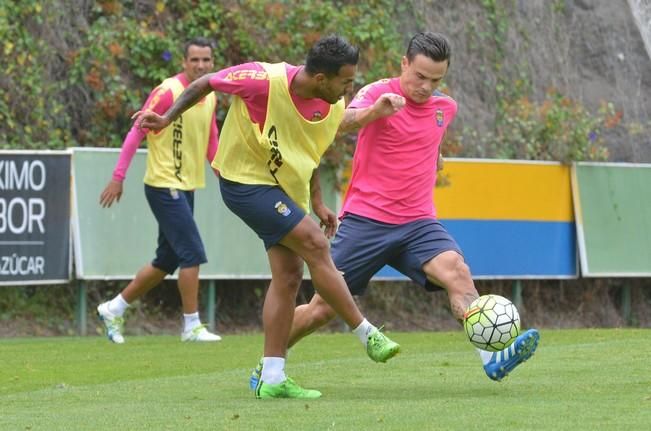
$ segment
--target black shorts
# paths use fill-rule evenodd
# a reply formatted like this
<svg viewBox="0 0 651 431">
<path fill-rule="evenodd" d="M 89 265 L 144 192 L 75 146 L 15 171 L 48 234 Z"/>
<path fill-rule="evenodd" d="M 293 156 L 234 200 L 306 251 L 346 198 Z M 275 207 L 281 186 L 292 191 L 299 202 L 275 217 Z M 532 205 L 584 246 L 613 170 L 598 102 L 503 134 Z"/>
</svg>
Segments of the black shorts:
<svg viewBox="0 0 651 431">
<path fill-rule="evenodd" d="M 145 185 L 145 194 L 150 207 L 158 223 L 159 228 L 158 245 L 155 258 L 152 262 L 153 266 L 170 274 L 174 273 L 177 267 L 185 268 L 197 266 L 207 262 L 204 247 L 195 221 L 193 217 L 194 197 L 194 192 L 167 188 L 161 188 Z"/>
<path fill-rule="evenodd" d="M 278 186 L 262 185 L 251 185 L 234 182 L 220 177 L 220 189 L 223 201 L 228 208 L 243 221 L 262 239 L 266 250 L 279 243 L 305 216 L 305 212 Z"/>
<path fill-rule="evenodd" d="M 341 271 L 352 294 L 357 295 L 363 294 L 371 278 L 385 265 L 391 266 L 428 290 L 434 290 L 438 288 L 428 280 L 423 270 L 423 265 L 441 253 L 447 251 L 453 251 L 463 255 L 456 242 L 436 219 L 424 219 L 402 224 L 389 224 L 352 214 L 345 214 L 331 246 L 331 253 L 337 269 Z"/>
</svg>

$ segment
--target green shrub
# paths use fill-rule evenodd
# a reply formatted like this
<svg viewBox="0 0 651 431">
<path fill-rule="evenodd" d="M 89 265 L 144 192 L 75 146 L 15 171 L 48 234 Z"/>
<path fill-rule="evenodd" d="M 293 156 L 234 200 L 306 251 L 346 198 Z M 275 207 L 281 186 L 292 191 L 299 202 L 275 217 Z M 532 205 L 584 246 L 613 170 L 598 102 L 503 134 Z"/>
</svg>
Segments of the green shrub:
<svg viewBox="0 0 651 431">
<path fill-rule="evenodd" d="M 49 149 L 66 147 L 72 140 L 69 117 L 64 100 L 56 96 L 64 90 L 66 85 L 62 78 L 64 74 L 62 67 L 62 61 L 49 47 L 45 36 L 45 28 L 56 22 L 58 15 L 46 13 L 41 1 L 31 0 L 16 1 L 11 0 L 0 2 L 0 70 L 2 74 L 0 83 L 0 148 Z"/>
<path fill-rule="evenodd" d="M 79 0 L 26 1 L 4 1 L 0 6 L 0 34 L 2 38 L 0 67 L 5 77 L 0 80 L 0 144 L 5 148 L 63 148 L 67 146 L 119 146 L 131 123 L 130 115 L 141 106 L 149 92 L 165 78 L 181 70 L 182 45 L 187 39 L 197 36 L 209 37 L 216 42 L 215 65 L 220 68 L 252 60 L 302 62 L 309 46 L 321 36 L 334 32 L 344 35 L 362 48 L 359 83 L 396 73 L 403 47 L 402 37 L 393 25 L 377 25 L 392 22 L 397 6 L 387 0 L 359 2 L 311 0 L 302 2 L 249 0 L 240 2 L 178 1 L 137 2 L 110 0 L 94 2 L 89 5 Z M 224 117 L 226 98 L 220 97 L 220 118 Z"/>
<path fill-rule="evenodd" d="M 410 3 L 379 0 L 364 2 L 308 0 L 302 2 L 253 0 L 234 2 L 212 2 L 200 0 L 141 2 L 102 0 L 88 4 L 80 0 L 10 0 L 0 3 L 0 70 L 0 147 L 5 148 L 64 148 L 70 145 L 119 147 L 131 124 L 130 115 L 140 107 L 154 86 L 180 70 L 182 43 L 193 36 L 206 36 L 216 41 L 215 64 L 217 68 L 254 60 L 302 62 L 307 49 L 319 37 L 332 32 L 343 34 L 363 49 L 355 88 L 379 78 L 398 74 L 405 40 L 398 28 L 400 16 L 404 16 Z M 620 119 L 611 104 L 606 103 L 597 113 L 591 113 L 579 103 L 550 90 L 542 102 L 533 101 L 530 79 L 520 65 L 505 71 L 506 39 L 509 31 L 512 9 L 500 7 L 495 0 L 482 0 L 483 18 L 468 22 L 469 49 L 476 52 L 487 72 L 492 71 L 494 78 L 486 77 L 487 91 L 495 93 L 495 122 L 490 132 L 480 134 L 470 127 L 451 135 L 445 148 L 447 154 L 470 156 L 554 160 L 605 160 L 608 156 L 602 137 L 607 123 Z M 350 157 L 354 148 L 352 138 L 336 142 L 327 155 L 326 163 L 337 167 Z M 218 119 L 224 119 L 229 99 L 220 95 Z M 629 128 L 630 133 L 647 130 L 647 124 Z M 487 44 L 496 47 L 491 53 L 479 48 Z"/>
<path fill-rule="evenodd" d="M 608 159 L 608 151 L 602 138 L 609 121 L 617 115 L 612 104 L 605 103 L 597 113 L 591 113 L 581 104 L 562 95 L 552 89 L 547 93 L 544 101 L 538 105 L 526 98 L 520 98 L 505 106 L 501 120 L 497 125 L 495 134 L 488 135 L 486 144 L 493 149 L 496 157 L 510 159 L 553 160 L 567 162 L 582 160 L 604 161 Z"/>
</svg>

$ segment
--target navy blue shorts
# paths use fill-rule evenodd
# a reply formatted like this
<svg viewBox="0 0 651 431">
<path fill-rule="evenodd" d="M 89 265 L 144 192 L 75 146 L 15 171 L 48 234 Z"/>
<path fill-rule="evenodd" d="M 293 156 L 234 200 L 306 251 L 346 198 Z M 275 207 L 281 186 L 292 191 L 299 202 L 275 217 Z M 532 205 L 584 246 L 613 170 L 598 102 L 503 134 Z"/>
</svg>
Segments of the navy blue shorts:
<svg viewBox="0 0 651 431">
<path fill-rule="evenodd" d="M 440 288 L 428 280 L 422 266 L 440 253 L 451 250 L 463 255 L 457 243 L 436 219 L 425 219 L 403 224 L 389 224 L 352 214 L 346 214 L 341 223 L 331 245 L 331 253 L 337 269 L 343 272 L 344 278 L 353 296 L 363 294 L 372 276 L 384 266 L 389 265 L 430 291 Z"/>
<path fill-rule="evenodd" d="M 150 207 L 159 225 L 158 245 L 155 258 L 152 262 L 153 266 L 170 274 L 174 273 L 177 267 L 185 268 L 197 266 L 207 262 L 204 247 L 195 221 L 193 217 L 194 197 L 194 192 L 165 188 L 159 188 L 145 185 L 145 194 Z"/>
<path fill-rule="evenodd" d="M 222 198 L 226 206 L 243 221 L 262 239 L 266 250 L 279 243 L 305 216 L 305 212 L 278 186 L 262 185 L 250 185 L 230 181 L 220 177 L 219 181 Z"/>
</svg>

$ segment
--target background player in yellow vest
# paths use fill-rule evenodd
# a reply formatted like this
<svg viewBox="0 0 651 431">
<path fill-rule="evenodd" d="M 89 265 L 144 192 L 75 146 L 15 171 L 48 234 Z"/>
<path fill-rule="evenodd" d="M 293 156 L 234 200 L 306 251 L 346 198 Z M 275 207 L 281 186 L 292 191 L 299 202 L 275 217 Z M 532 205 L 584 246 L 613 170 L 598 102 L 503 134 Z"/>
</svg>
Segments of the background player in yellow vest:
<svg viewBox="0 0 651 431">
<path fill-rule="evenodd" d="M 285 64 L 250 63 L 228 68 L 201 78 L 189 86 L 164 116 L 149 112 L 140 113 L 136 121 L 140 126 L 158 130 L 168 126 L 183 112 L 213 90 L 235 95 L 222 130 L 220 148 L 212 166 L 220 171 L 220 188 L 225 204 L 263 239 L 271 268 L 272 280 L 265 299 L 263 314 L 265 341 L 262 374 L 256 389 L 257 398 L 319 398 L 320 391 L 303 389 L 285 375 L 285 357 L 296 297 L 303 275 L 303 264 L 307 263 L 315 288 L 346 322 L 366 347 L 368 355 L 375 361 L 384 362 L 398 353 L 399 347 L 362 316 L 330 256 L 327 236 L 332 236 L 336 228 L 336 216 L 322 203 L 317 171 L 321 156 L 333 140 L 344 114 L 344 94 L 352 85 L 358 60 L 358 49 L 339 36 L 333 35 L 321 39 L 310 49 L 304 67 Z M 315 221 L 306 215 L 310 204 L 325 228 L 326 236 Z"/>
<path fill-rule="evenodd" d="M 172 274 L 179 266 L 178 283 L 184 315 L 184 327 L 181 337 L 182 341 L 219 341 L 221 337 L 208 331 L 201 323 L 198 311 L 199 265 L 207 261 L 203 244 L 193 217 L 194 189 L 204 187 L 204 159 L 213 160 L 218 144 L 218 132 L 215 118 L 216 98 L 214 92 L 203 96 L 195 105 L 166 128 L 159 131 L 145 131 L 133 126 L 125 140 L 111 180 L 101 194 L 99 203 L 104 207 L 110 207 L 114 201 L 119 201 L 123 191 L 122 183 L 129 165 L 140 143 L 146 138 L 148 144 L 147 167 L 144 180 L 146 197 L 159 226 L 158 246 L 154 260 L 141 269 L 123 291 L 111 300 L 97 306 L 98 315 L 106 326 L 108 339 L 117 344 L 124 343 L 123 330 L 123 314 L 131 303 L 159 284 L 168 274 Z M 171 106 L 189 84 L 213 70 L 212 42 L 204 38 L 195 38 L 186 43 L 184 49 L 183 72 L 165 80 L 152 91 L 143 109 L 163 113 Z"/>
</svg>

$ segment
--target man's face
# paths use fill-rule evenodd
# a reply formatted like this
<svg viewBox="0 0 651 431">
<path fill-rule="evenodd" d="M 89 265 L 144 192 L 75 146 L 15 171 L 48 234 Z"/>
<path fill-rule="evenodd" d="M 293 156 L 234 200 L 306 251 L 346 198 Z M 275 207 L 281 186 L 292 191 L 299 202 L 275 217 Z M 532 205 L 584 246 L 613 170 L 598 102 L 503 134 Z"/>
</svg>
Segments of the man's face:
<svg viewBox="0 0 651 431">
<path fill-rule="evenodd" d="M 357 68 L 356 65 L 344 65 L 339 70 L 338 74 L 332 77 L 328 77 L 323 74 L 317 74 L 316 78 L 318 83 L 318 97 L 331 104 L 335 104 L 340 99 L 348 92 L 352 90 L 352 86 L 355 76 Z"/>
<path fill-rule="evenodd" d="M 210 47 L 204 47 L 193 45 L 189 45 L 187 56 L 183 59 L 183 69 L 186 76 L 190 82 L 191 82 L 210 72 L 213 68 L 213 64 L 212 51 Z"/>
<path fill-rule="evenodd" d="M 417 54 L 410 63 L 406 56 L 402 58 L 401 69 L 400 84 L 403 92 L 407 97 L 416 103 L 425 103 L 440 84 L 447 71 L 448 65 L 448 61 L 437 62 L 422 54 Z"/>
</svg>

